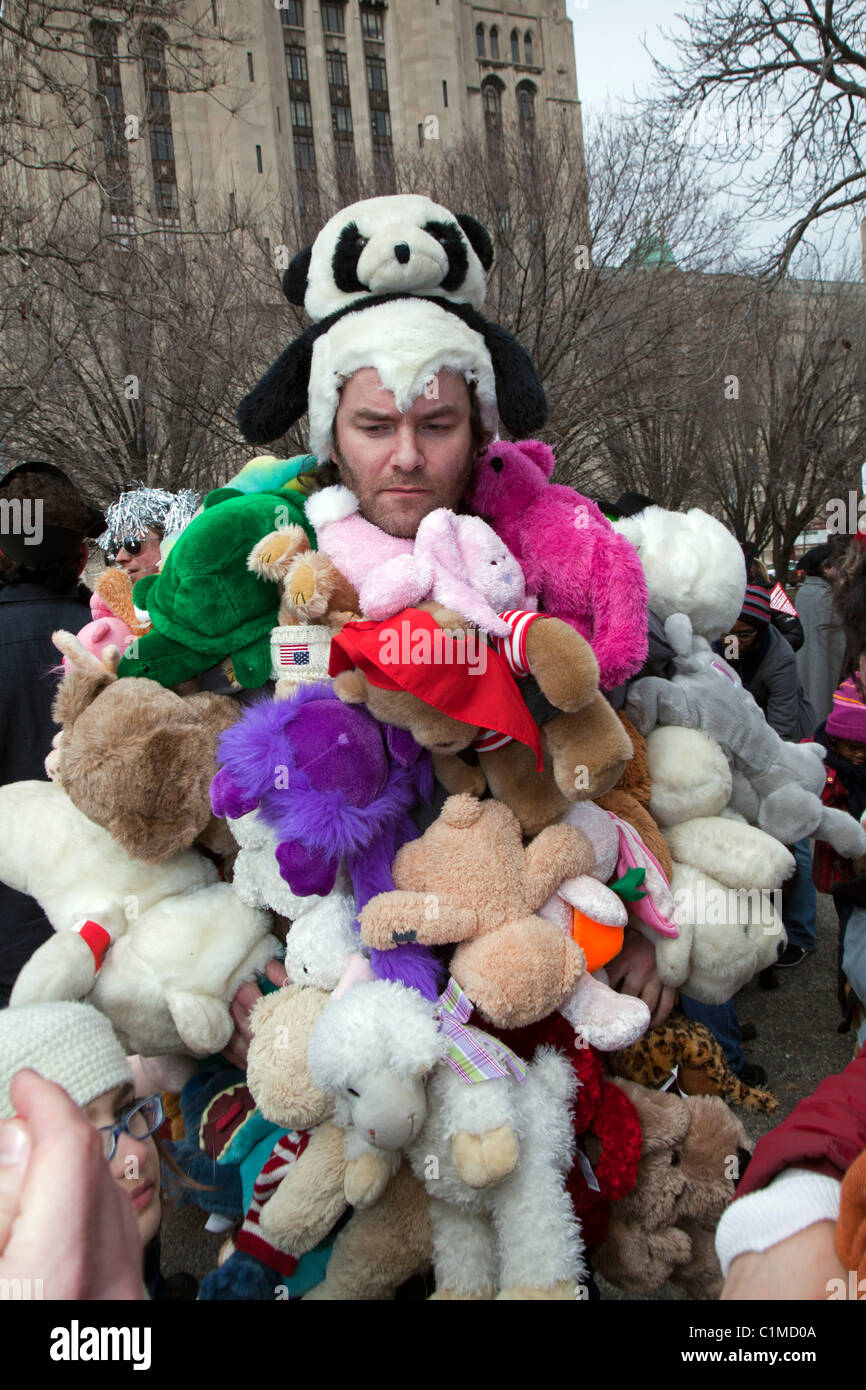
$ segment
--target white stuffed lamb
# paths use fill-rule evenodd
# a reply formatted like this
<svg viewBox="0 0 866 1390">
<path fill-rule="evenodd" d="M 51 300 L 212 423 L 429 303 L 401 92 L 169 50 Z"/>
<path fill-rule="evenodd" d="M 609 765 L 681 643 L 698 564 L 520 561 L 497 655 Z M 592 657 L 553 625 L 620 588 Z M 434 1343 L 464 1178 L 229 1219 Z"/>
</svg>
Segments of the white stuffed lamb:
<svg viewBox="0 0 866 1390">
<path fill-rule="evenodd" d="M 647 738 L 648 766 L 653 786 L 649 809 L 663 831 L 673 859 L 672 886 L 679 939 L 655 938 L 656 957 L 661 979 L 703 1003 L 724 1003 L 757 973 L 775 961 L 778 946 L 787 940 L 777 908 L 777 891 L 795 869 L 794 857 L 780 842 L 727 809 L 733 780 L 727 759 L 716 741 L 700 730 L 669 726 L 656 728 Z"/>
<path fill-rule="evenodd" d="M 108 832 L 85 817 L 56 782 L 17 782 L 0 788 L 0 880 L 39 901 L 56 934 L 37 949 L 18 975 L 10 1000 L 11 1006 L 53 999 L 86 999 L 108 1016 L 126 1052 L 154 1056 L 184 1052 L 203 1057 L 224 1048 L 234 1030 L 228 1005 L 242 982 L 252 978 L 280 948 L 269 931 L 270 915 L 245 905 L 219 877 L 212 863 L 194 850 L 183 851 L 154 865 L 131 859 Z M 100 948 L 106 951 L 99 966 Z"/>
<path fill-rule="evenodd" d="M 376 981 L 360 984 L 329 1003 L 318 1020 L 308 1047 L 309 1072 L 318 1086 L 335 1094 L 335 1122 L 346 1129 L 346 1157 L 360 1157 L 372 1149 L 392 1154 L 396 1168 L 403 1152 L 430 1197 L 437 1299 L 573 1299 L 584 1270 L 580 1232 L 564 1182 L 571 1163 L 573 1139 L 570 1105 L 576 1082 L 569 1062 L 552 1050 L 542 1050 L 526 1070 L 524 1085 L 512 1075 L 468 1083 L 449 1061 L 449 1037 L 440 1028 L 435 1005 L 394 982 Z"/>
</svg>

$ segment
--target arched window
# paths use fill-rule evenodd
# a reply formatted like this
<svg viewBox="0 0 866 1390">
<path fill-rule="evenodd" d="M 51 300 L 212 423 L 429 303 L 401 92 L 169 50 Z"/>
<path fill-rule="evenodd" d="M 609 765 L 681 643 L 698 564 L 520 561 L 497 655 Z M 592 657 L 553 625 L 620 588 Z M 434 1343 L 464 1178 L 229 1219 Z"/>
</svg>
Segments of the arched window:
<svg viewBox="0 0 866 1390">
<path fill-rule="evenodd" d="M 531 31 L 527 31 L 524 38 L 525 59 L 526 65 L 533 66 L 533 39 Z"/>
<path fill-rule="evenodd" d="M 513 29 L 510 36 L 511 58 L 512 63 L 520 63 L 519 35 L 517 30 Z"/>
<path fill-rule="evenodd" d="M 492 77 L 485 80 L 482 86 L 482 99 L 488 150 L 488 154 L 495 155 L 501 154 L 502 130 L 502 95 L 503 85 L 498 78 Z"/>
<path fill-rule="evenodd" d="M 522 135 L 526 138 L 532 137 L 535 132 L 535 87 L 531 82 L 525 81 L 519 84 L 517 88 L 517 102 L 519 127 Z"/>
<path fill-rule="evenodd" d="M 499 35 L 497 26 L 492 26 L 490 32 L 490 58 L 498 61 L 500 57 L 499 46 Z"/>
<path fill-rule="evenodd" d="M 485 41 L 484 26 L 481 22 L 476 25 L 476 49 L 477 57 L 481 58 L 485 57 Z"/>
</svg>

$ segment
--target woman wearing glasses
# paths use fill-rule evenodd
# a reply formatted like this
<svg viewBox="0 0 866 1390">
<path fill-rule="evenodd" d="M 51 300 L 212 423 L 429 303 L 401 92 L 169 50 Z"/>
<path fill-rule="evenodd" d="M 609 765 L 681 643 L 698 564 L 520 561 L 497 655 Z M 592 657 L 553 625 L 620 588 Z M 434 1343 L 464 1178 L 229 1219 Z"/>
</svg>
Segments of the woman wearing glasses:
<svg viewBox="0 0 866 1390">
<path fill-rule="evenodd" d="M 121 1268 L 137 1268 L 139 1290 L 143 1282 L 150 1297 L 194 1297 L 194 1288 L 169 1287 L 159 1274 L 157 1237 L 161 1217 L 159 1152 L 154 1136 L 164 1117 L 160 1096 L 135 1097 L 132 1072 L 107 1018 L 87 1003 L 53 1002 L 0 1010 L 0 1275 L 16 1278 L 16 1235 L 28 1249 L 29 1276 L 44 1279 L 44 1298 L 134 1297 L 142 1294 L 107 1291 L 114 1282 L 104 1274 L 112 1260 Z M 70 1267 L 89 1268 L 94 1283 L 81 1288 L 68 1284 Z M 77 1111 L 32 1076 L 31 1072 L 62 1087 Z M 61 1258 L 62 1245 L 72 1241 L 77 1259 Z M 59 1119 L 47 1124 L 43 1116 L 52 1106 Z M 95 1129 L 102 1138 L 101 1151 L 88 1137 Z M 52 1163 L 51 1145 L 58 1151 Z M 12 1083 L 24 1068 L 25 1076 Z"/>
</svg>

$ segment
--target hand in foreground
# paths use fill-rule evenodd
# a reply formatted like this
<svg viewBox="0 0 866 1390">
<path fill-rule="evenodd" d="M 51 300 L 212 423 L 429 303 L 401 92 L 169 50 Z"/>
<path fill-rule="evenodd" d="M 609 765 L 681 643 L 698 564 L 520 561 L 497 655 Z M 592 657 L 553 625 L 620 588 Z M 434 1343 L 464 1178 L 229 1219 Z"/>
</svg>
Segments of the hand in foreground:
<svg viewBox="0 0 866 1390">
<path fill-rule="evenodd" d="M 643 1000 L 651 1011 L 650 1027 L 655 1027 L 665 1022 L 673 1006 L 676 995 L 675 989 L 662 983 L 657 970 L 654 946 L 642 934 L 632 929 L 626 929 L 622 951 L 605 966 L 610 986 L 614 989 Z"/>
<path fill-rule="evenodd" d="M 245 1069 L 249 1042 L 252 1036 L 249 1026 L 250 1013 L 262 995 L 256 983 L 251 981 L 241 985 L 230 1006 L 230 1012 L 236 1026 L 232 1035 L 222 1054 L 231 1064 L 241 1069 Z M 272 958 L 265 966 L 265 974 L 270 981 L 279 987 L 289 983 L 289 977 L 282 962 Z"/>
<path fill-rule="evenodd" d="M 840 1279 L 847 1292 L 848 1277 L 834 1246 L 835 1222 L 826 1220 L 817 1222 L 762 1252 L 748 1252 L 740 1255 L 732 1261 L 721 1299 L 727 1301 L 825 1301 L 833 1290 L 832 1280 Z"/>
<path fill-rule="evenodd" d="M 60 1086 L 24 1069 L 11 1082 L 10 1097 L 18 1112 L 16 1119 L 0 1121 L 0 1277 L 7 1288 L 6 1280 L 41 1280 L 41 1297 L 56 1300 L 140 1300 L 145 1297 L 142 1279 L 142 1246 L 132 1205 L 111 1174 L 104 1156 L 102 1138 Z"/>
</svg>

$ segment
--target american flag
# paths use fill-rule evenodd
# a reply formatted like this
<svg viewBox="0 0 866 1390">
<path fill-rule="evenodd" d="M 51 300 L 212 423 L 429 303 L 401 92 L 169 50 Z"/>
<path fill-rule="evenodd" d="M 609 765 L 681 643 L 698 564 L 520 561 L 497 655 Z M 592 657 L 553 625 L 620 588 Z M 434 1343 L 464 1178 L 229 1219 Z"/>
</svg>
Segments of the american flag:
<svg viewBox="0 0 866 1390">
<path fill-rule="evenodd" d="M 293 643 L 291 644 L 279 644 L 280 666 L 301 666 L 310 664 L 310 656 L 308 643 Z"/>
</svg>

